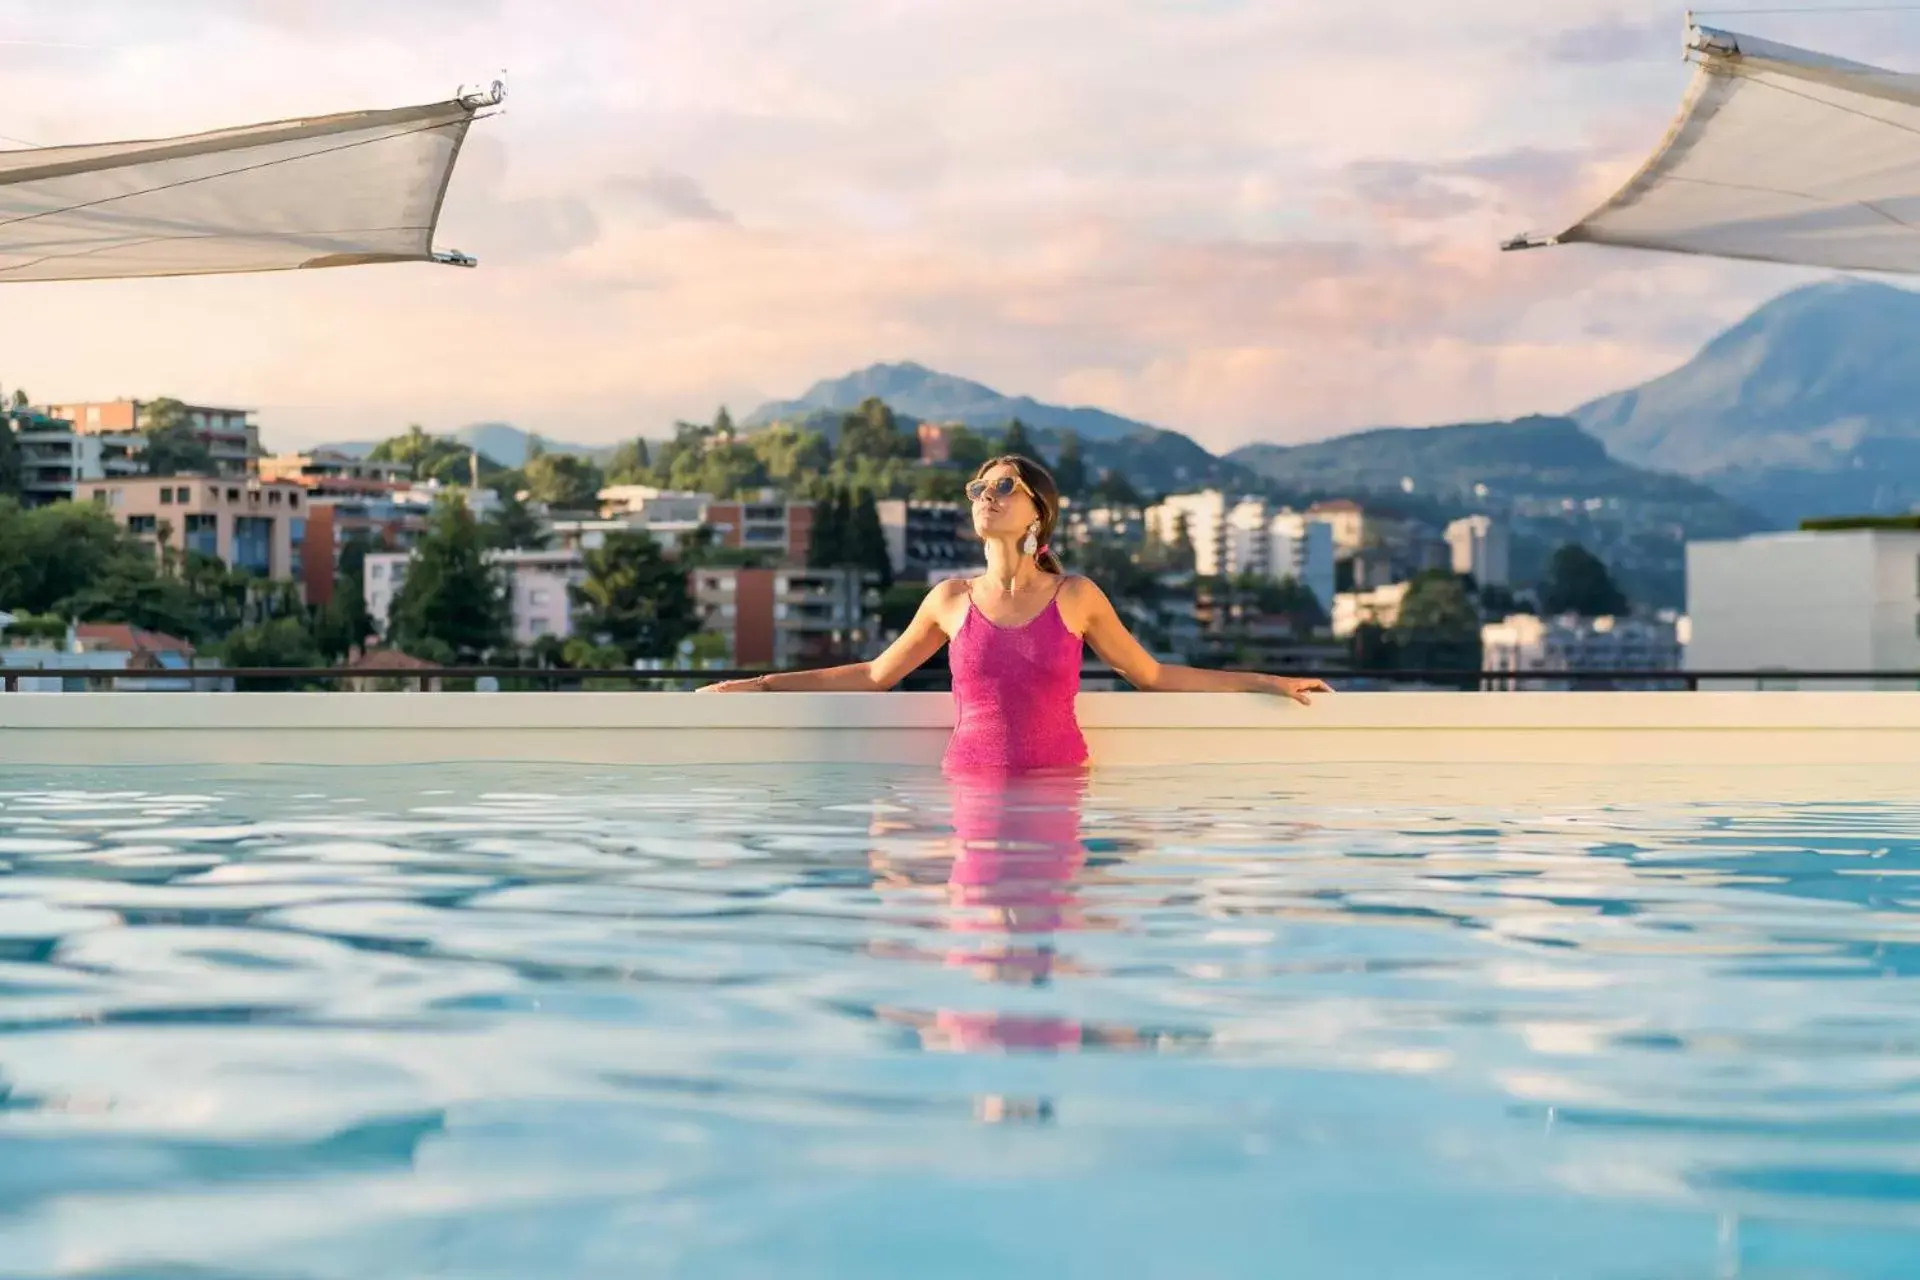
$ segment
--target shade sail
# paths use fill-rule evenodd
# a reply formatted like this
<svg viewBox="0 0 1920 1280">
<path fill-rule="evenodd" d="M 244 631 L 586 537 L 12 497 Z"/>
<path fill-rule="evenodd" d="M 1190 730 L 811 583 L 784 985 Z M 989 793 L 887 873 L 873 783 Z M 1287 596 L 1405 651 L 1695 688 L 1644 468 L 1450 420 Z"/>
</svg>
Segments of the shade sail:
<svg viewBox="0 0 1920 1280">
<path fill-rule="evenodd" d="M 491 92 L 423 106 L 268 123 L 162 140 L 0 151 L 0 282 L 209 274 L 431 260 L 471 265 L 471 258 L 433 253 L 432 242 L 441 205 L 464 135 L 479 110 L 501 100 L 497 84 Z"/>
<path fill-rule="evenodd" d="M 1687 46 L 1698 68 L 1680 111 L 1656 153 L 1617 194 L 1566 231 L 1548 238 L 1520 237 L 1506 248 L 1582 242 L 1832 268 L 1892 272 L 1920 272 L 1920 76 L 1892 72 L 1726 31 L 1694 27 Z"/>
</svg>

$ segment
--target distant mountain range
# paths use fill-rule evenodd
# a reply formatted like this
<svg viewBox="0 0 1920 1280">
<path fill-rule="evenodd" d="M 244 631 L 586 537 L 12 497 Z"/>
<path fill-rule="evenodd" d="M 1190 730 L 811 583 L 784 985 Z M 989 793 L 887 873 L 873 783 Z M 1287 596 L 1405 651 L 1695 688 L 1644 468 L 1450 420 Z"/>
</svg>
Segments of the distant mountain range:
<svg viewBox="0 0 1920 1280">
<path fill-rule="evenodd" d="M 816 410 L 845 411 L 874 396 L 917 420 L 952 423 L 997 430 L 1016 417 L 1030 427 L 1077 432 L 1087 441 L 1118 441 L 1160 429 L 1095 408 L 1052 406 L 1025 396 L 1007 396 L 977 382 L 938 372 L 912 362 L 876 364 L 843 377 L 816 382 L 799 400 L 771 402 L 754 411 L 742 424 L 749 428 L 806 417 Z"/>
<path fill-rule="evenodd" d="M 1707 344 L 1691 361 L 1665 376 L 1582 406 L 1569 415 L 1624 462 L 1687 475 L 1787 526 L 1807 516 L 1905 512 L 1920 504 L 1920 293 L 1877 283 L 1843 280 L 1796 289 L 1771 301 Z"/>
</svg>

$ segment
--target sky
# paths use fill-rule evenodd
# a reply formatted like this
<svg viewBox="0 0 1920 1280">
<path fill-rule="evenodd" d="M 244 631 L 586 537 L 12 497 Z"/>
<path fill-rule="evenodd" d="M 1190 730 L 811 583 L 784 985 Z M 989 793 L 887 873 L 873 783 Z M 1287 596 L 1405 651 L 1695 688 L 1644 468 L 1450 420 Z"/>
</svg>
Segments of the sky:
<svg viewBox="0 0 1920 1280">
<path fill-rule="evenodd" d="M 1183 431 L 1216 450 L 1257 440 L 1293 443 L 1375 425 L 1418 425 L 1554 412 L 1667 371 L 1767 297 L 1815 277 L 1802 271 L 1578 246 L 1502 255 L 1503 237 L 1567 226 L 1617 187 L 1654 148 L 1686 89 L 1682 7 L 1636 0 L 1559 0 L 1535 7 L 1475 0 L 347 0 L 0 0 L 0 147 L 154 137 L 283 117 L 438 100 L 507 71 L 507 109 L 473 126 L 444 209 L 437 245 L 477 255 L 477 271 L 415 263 L 243 277 L 0 285 L 0 385 L 43 402 L 158 395 L 256 408 L 271 449 L 500 420 L 582 444 L 670 433 L 672 420 L 747 410 L 876 361 L 908 360 L 1052 402 L 1088 404 Z M 1717 24 L 1894 66 L 1920 66 L 1920 14 L 1720 17 Z"/>
</svg>

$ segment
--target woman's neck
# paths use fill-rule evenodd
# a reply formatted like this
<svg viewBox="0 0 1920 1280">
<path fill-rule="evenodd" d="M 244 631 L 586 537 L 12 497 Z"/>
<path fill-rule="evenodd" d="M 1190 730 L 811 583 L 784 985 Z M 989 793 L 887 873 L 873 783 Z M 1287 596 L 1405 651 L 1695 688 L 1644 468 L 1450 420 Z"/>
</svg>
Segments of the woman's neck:
<svg viewBox="0 0 1920 1280">
<path fill-rule="evenodd" d="M 1033 559 L 1025 556 L 1014 542 L 996 539 L 986 544 L 987 580 L 994 588 L 1007 593 L 1017 593 L 1028 588 L 1044 575 Z"/>
</svg>

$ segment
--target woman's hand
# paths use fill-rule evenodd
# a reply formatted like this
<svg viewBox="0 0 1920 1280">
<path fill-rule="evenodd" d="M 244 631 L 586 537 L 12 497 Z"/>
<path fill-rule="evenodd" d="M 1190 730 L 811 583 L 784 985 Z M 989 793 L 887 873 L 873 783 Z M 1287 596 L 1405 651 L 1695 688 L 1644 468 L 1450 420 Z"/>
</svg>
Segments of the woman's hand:
<svg viewBox="0 0 1920 1280">
<path fill-rule="evenodd" d="M 1314 693 L 1333 693 L 1333 689 L 1323 681 L 1318 679 L 1271 676 L 1272 688 L 1275 693 L 1289 698 L 1303 705 L 1311 705 L 1311 699 L 1308 695 Z"/>
<path fill-rule="evenodd" d="M 705 693 L 759 692 L 767 690 L 764 677 L 755 677 L 722 681 L 698 687 L 694 692 Z"/>
</svg>

